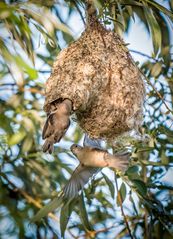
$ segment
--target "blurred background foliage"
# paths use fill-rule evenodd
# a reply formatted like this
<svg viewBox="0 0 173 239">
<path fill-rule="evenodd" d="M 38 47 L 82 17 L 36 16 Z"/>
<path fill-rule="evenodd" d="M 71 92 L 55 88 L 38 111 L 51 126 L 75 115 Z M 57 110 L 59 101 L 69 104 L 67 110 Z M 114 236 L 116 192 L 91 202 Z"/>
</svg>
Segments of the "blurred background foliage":
<svg viewBox="0 0 173 239">
<path fill-rule="evenodd" d="M 55 147 L 54 155 L 50 156 L 42 153 L 41 129 L 46 116 L 42 109 L 44 97 L 44 83 L 50 74 L 52 65 L 62 46 L 66 46 L 76 38 L 68 24 L 72 15 L 79 15 L 83 22 L 86 22 L 84 1 L 55 1 L 51 0 L 43 1 L 33 0 L 29 1 L 3 0 L 0 3 L 0 238 L 60 238 L 60 228 L 63 235 L 66 228 L 65 238 L 161 238 L 166 239 L 173 238 L 173 139 L 173 57 L 172 45 L 173 41 L 173 0 L 164 1 L 150 0 L 109 0 L 105 1 L 99 0 L 94 2 L 98 10 L 98 16 L 105 26 L 123 35 L 129 33 L 130 25 L 138 17 L 151 37 L 153 44 L 153 51 L 150 56 L 144 52 L 130 51 L 144 57 L 144 61 L 138 65 L 146 77 L 147 95 L 145 105 L 143 132 L 149 135 L 149 140 L 143 143 L 135 141 L 129 143 L 133 151 L 133 156 L 129 168 L 124 176 L 117 176 L 117 182 L 114 178 L 115 173 L 107 169 L 100 173 L 91 181 L 77 200 L 64 207 L 61 213 L 52 214 L 36 225 L 28 226 L 29 220 L 47 200 L 54 197 L 67 181 L 77 163 L 69 150 L 71 142 L 82 143 L 83 133 L 74 121 L 62 142 Z M 68 223 L 68 217 L 72 214 Z"/>
</svg>

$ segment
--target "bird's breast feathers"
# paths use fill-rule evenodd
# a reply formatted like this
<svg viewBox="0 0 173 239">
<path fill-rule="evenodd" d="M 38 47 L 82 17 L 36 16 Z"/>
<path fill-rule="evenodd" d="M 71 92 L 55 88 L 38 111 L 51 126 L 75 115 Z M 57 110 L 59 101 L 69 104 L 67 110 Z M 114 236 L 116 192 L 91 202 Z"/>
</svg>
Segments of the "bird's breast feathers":
<svg viewBox="0 0 173 239">
<path fill-rule="evenodd" d="M 107 154 L 107 152 L 105 151 L 93 148 L 92 148 L 87 147 L 82 150 L 84 152 L 80 155 L 80 159 L 79 159 L 83 164 L 87 166 L 100 167 L 105 167 L 106 165 L 105 158 L 105 154 Z"/>
</svg>

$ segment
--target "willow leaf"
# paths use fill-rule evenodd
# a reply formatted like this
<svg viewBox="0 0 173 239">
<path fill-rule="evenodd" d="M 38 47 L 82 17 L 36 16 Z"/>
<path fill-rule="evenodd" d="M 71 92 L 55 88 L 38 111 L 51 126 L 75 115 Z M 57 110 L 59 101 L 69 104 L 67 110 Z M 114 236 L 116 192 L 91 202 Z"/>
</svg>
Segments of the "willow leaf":
<svg viewBox="0 0 173 239">
<path fill-rule="evenodd" d="M 144 13 L 149 27 L 153 42 L 154 53 L 157 54 L 159 50 L 161 47 L 161 40 L 162 42 L 161 31 L 159 25 L 156 19 L 152 10 L 152 9 L 147 8 L 149 7 L 144 7 Z"/>
</svg>

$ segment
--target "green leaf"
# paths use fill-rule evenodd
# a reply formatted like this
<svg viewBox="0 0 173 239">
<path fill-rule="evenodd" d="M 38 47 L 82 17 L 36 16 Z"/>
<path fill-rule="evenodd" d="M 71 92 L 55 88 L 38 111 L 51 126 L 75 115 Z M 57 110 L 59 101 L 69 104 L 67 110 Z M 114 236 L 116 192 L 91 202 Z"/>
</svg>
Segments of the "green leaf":
<svg viewBox="0 0 173 239">
<path fill-rule="evenodd" d="M 88 218 L 88 214 L 86 208 L 84 200 L 84 196 L 82 192 L 79 198 L 79 199 L 80 215 L 84 226 L 86 230 L 92 231 L 93 229 L 90 223 Z"/>
<path fill-rule="evenodd" d="M 121 195 L 122 200 L 122 204 L 123 203 L 126 197 L 126 191 L 127 193 L 126 189 L 126 185 L 123 183 L 122 183 L 120 188 L 119 191 Z"/>
<path fill-rule="evenodd" d="M 130 193 L 129 199 L 131 202 L 133 206 L 134 212 L 135 210 L 136 215 L 138 215 L 138 211 L 136 207 L 136 202 L 135 204 L 133 197 L 132 196 L 132 192 L 131 189 L 129 193 Z"/>
<path fill-rule="evenodd" d="M 143 7 L 145 5 L 146 7 L 146 1 L 148 5 L 151 5 L 147 8 L 151 7 L 149 8 L 153 7 L 157 10 L 162 12 L 163 13 L 167 16 L 171 18 L 172 20 L 173 18 L 173 14 L 170 10 L 156 2 L 157 1 L 149 0 L 144 0 L 140 2 L 139 2 L 132 0 L 121 0 L 121 4 L 123 5 L 127 5 L 136 6 Z M 171 3 L 173 6 L 172 1 L 172 0 L 171 1 Z"/>
<path fill-rule="evenodd" d="M 145 7 L 144 5 L 144 13 L 149 27 L 153 42 L 154 53 L 157 54 L 159 50 L 161 47 L 161 42 L 162 40 L 160 27 L 157 21 L 151 8 Z"/>
<path fill-rule="evenodd" d="M 38 74 L 36 70 L 32 68 L 19 56 L 15 56 L 15 60 L 18 66 L 22 68 L 29 76 L 31 79 L 36 79 L 38 76 Z"/>
<path fill-rule="evenodd" d="M 130 17 L 132 17 L 132 18 L 135 23 L 135 17 L 134 12 L 131 6 L 126 6 L 126 8 Z"/>
<path fill-rule="evenodd" d="M 147 184 L 147 187 L 151 188 L 156 189 L 156 188 L 162 190 L 172 190 L 173 192 L 173 186 L 170 185 L 165 183 L 157 184 L 153 184 L 155 183 L 151 184 L 153 183 L 149 184 Z"/>
<path fill-rule="evenodd" d="M 12 135 L 12 136 L 8 138 L 8 143 L 10 146 L 20 143 L 22 141 L 26 134 L 24 131 L 20 131 L 16 133 L 13 134 L 15 135 Z"/>
<path fill-rule="evenodd" d="M 171 10 L 173 11 L 173 0 L 171 0 L 170 3 Z"/>
<path fill-rule="evenodd" d="M 125 31 L 125 24 L 124 19 L 121 14 L 117 14 L 117 19 L 115 21 L 118 25 L 122 31 Z"/>
<path fill-rule="evenodd" d="M 144 0 L 147 2 L 158 10 L 162 12 L 167 16 L 168 16 L 173 19 L 173 13 L 163 6 L 156 2 L 152 0 Z"/>
<path fill-rule="evenodd" d="M 60 223 L 61 235 L 64 239 L 64 235 L 69 219 L 72 212 L 73 207 L 74 209 L 74 204 L 76 203 L 76 199 L 73 199 L 71 200 L 66 203 L 65 203 L 61 209 L 60 218 Z"/>
<path fill-rule="evenodd" d="M 139 167 L 136 165 L 129 167 L 127 171 L 126 172 L 127 175 L 130 175 L 137 174 L 139 170 Z"/>
<path fill-rule="evenodd" d="M 147 188 L 144 182 L 140 180 L 136 179 L 132 180 L 132 181 L 134 185 L 137 189 L 137 190 L 142 196 L 146 196 L 147 192 Z"/>
<path fill-rule="evenodd" d="M 161 158 L 161 162 L 164 166 L 165 165 L 167 164 L 168 166 L 169 162 L 169 159 L 165 152 L 163 150 L 160 157 Z"/>
<path fill-rule="evenodd" d="M 138 6 L 143 6 L 143 4 L 139 2 L 132 0 L 121 0 L 121 4 L 123 5 L 127 5 Z"/>
<path fill-rule="evenodd" d="M 157 63 L 153 65 L 151 72 L 151 75 L 154 77 L 158 77 L 160 74 L 162 70 L 162 63 L 161 62 L 157 62 Z"/>
<path fill-rule="evenodd" d="M 31 217 L 31 221 L 30 219 L 31 223 L 38 221 L 42 220 L 40 219 L 48 215 L 48 213 L 52 212 L 53 211 L 62 205 L 63 202 L 61 194 L 58 195 L 60 196 L 56 198 L 51 201 L 38 211 L 36 215 L 32 218 Z"/>
<path fill-rule="evenodd" d="M 114 198 L 115 193 L 115 189 L 114 185 L 110 179 L 103 173 L 102 174 L 109 188 L 111 195 L 112 198 Z"/>
<path fill-rule="evenodd" d="M 23 154 L 24 152 L 28 152 L 32 147 L 33 143 L 33 141 L 31 137 L 31 135 L 29 135 L 29 136 L 25 138 L 22 146 L 22 150 Z"/>
<path fill-rule="evenodd" d="M 12 135 L 13 131 L 13 129 L 11 125 L 10 126 L 11 120 L 12 119 L 10 119 L 5 115 L 1 113 L 0 127 L 2 128 L 8 133 Z"/>
</svg>

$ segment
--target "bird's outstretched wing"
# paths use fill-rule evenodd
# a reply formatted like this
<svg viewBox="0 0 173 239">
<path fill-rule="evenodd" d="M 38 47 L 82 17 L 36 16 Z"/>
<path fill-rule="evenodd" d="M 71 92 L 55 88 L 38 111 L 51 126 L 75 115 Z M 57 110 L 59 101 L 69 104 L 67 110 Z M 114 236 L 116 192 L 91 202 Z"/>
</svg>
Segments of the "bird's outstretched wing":
<svg viewBox="0 0 173 239">
<path fill-rule="evenodd" d="M 79 191 L 83 189 L 84 185 L 88 182 L 91 177 L 98 172 L 98 168 L 94 168 L 90 167 L 82 166 L 82 164 L 79 164 L 73 173 L 70 179 L 67 183 L 63 189 L 56 198 L 55 198 L 38 211 L 36 215 L 31 219 L 31 223 L 33 223 L 40 220 L 40 219 L 44 217 L 49 213 L 53 211 L 57 208 L 58 208 L 67 203 L 73 199 L 78 196 Z"/>
<path fill-rule="evenodd" d="M 89 179 L 99 171 L 99 168 L 97 168 L 85 166 L 80 163 L 75 170 L 72 175 L 70 179 L 66 185 L 65 186 L 63 190 L 63 197 L 66 199 L 71 199 L 77 197 L 80 190 L 82 190 L 85 184 L 88 183 Z"/>
</svg>

